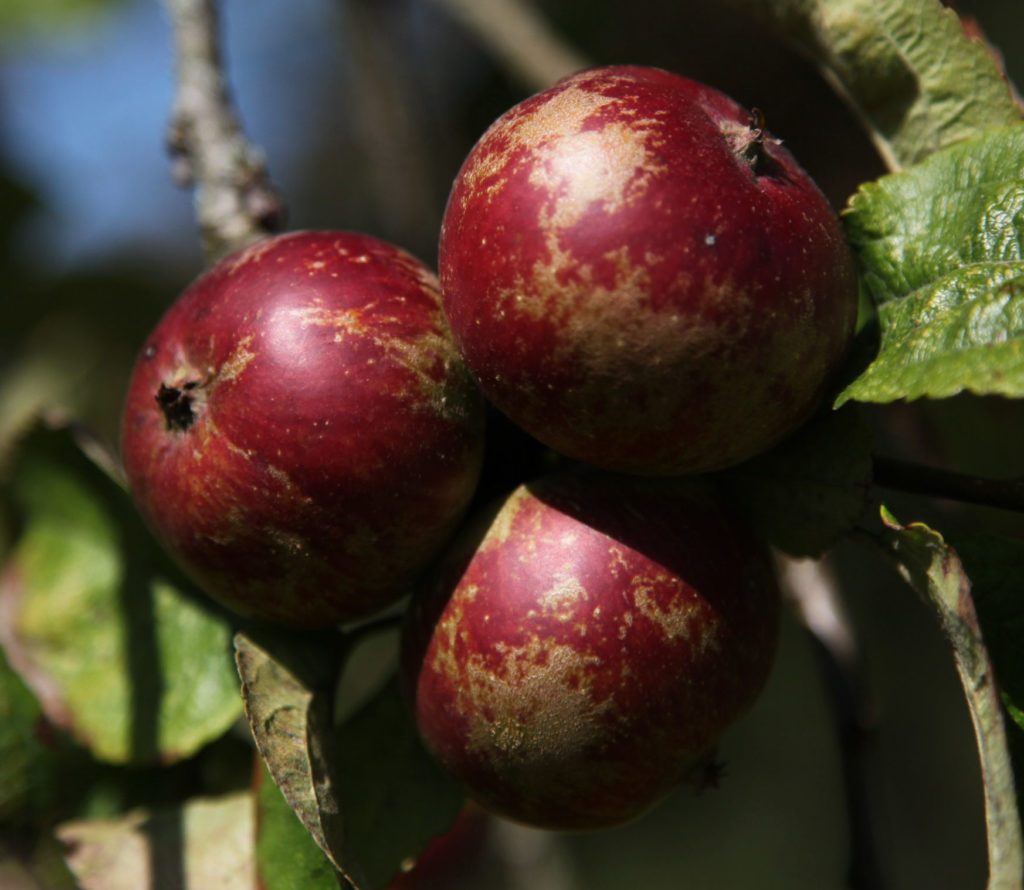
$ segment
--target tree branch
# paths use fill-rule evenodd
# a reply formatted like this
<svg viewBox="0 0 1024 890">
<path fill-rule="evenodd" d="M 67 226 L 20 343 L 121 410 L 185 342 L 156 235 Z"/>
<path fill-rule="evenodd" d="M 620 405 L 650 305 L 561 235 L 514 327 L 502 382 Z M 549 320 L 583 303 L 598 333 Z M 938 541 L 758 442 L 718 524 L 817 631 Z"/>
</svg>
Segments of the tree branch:
<svg viewBox="0 0 1024 890">
<path fill-rule="evenodd" d="M 222 65 L 215 0 L 163 0 L 173 23 L 176 63 L 177 89 L 168 138 L 175 179 L 183 186 L 194 185 L 196 214 L 208 263 L 279 229 L 284 220 L 283 202 L 270 184 L 263 155 L 247 141 L 232 105 Z"/>
<path fill-rule="evenodd" d="M 1020 512 L 1024 512 L 1024 481 L 988 479 L 884 457 L 875 456 L 873 466 L 873 483 L 880 487 L 916 494 Z"/>
</svg>

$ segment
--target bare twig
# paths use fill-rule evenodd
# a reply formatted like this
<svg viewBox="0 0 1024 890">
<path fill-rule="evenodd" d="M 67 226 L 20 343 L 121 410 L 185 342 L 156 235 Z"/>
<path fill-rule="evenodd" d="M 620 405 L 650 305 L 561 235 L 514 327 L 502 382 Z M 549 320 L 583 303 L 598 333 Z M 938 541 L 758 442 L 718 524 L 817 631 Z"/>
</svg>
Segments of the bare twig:
<svg viewBox="0 0 1024 890">
<path fill-rule="evenodd" d="M 821 561 L 780 559 L 782 584 L 796 611 L 815 643 L 828 691 L 838 737 L 846 798 L 850 860 L 846 886 L 852 890 L 878 890 L 887 886 L 879 860 L 877 839 L 870 806 L 869 745 L 875 722 L 875 713 L 867 690 L 866 673 L 859 645 L 832 572 Z"/>
<path fill-rule="evenodd" d="M 262 154 L 247 141 L 232 105 L 222 66 L 215 0 L 163 0 L 173 23 L 176 58 L 177 90 L 168 139 L 176 181 L 183 185 L 194 185 L 197 218 L 207 259 L 211 262 L 278 229 L 283 221 L 283 203 L 270 184 Z"/>
<path fill-rule="evenodd" d="M 1020 512 L 1024 512 L 1024 481 L 989 479 L 893 459 L 875 456 L 873 466 L 873 482 L 880 487 L 933 497 Z"/>
<path fill-rule="evenodd" d="M 590 66 L 588 59 L 557 35 L 543 16 L 522 0 L 433 0 L 477 36 L 503 64 L 508 72 L 516 78 L 524 88 L 533 91 L 543 89 L 562 77 Z"/>
</svg>

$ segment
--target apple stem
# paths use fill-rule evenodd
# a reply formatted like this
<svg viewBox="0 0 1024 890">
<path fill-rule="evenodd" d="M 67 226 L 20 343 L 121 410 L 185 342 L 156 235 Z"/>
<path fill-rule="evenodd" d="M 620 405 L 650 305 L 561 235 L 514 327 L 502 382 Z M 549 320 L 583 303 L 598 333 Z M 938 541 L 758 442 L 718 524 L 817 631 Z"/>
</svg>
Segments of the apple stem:
<svg viewBox="0 0 1024 890">
<path fill-rule="evenodd" d="M 875 455 L 873 459 L 873 483 L 879 487 L 937 498 L 1019 512 L 1024 512 L 1024 481 L 990 479 Z"/>
</svg>

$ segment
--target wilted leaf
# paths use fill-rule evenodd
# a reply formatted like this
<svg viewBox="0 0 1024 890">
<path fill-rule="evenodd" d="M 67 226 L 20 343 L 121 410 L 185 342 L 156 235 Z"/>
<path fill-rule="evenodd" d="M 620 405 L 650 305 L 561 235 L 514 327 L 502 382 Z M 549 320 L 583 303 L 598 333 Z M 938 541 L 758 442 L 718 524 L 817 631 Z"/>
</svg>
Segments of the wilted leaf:
<svg viewBox="0 0 1024 890">
<path fill-rule="evenodd" d="M 953 395 L 962 391 L 1018 397 L 1024 395 L 1024 125 L 988 133 L 985 137 L 948 149 L 905 173 L 888 176 L 864 186 L 852 200 L 846 217 L 847 231 L 859 257 L 864 280 L 878 308 L 882 339 L 879 354 L 869 367 L 839 398 L 877 402 Z"/>
<path fill-rule="evenodd" d="M 792 556 L 820 556 L 843 534 L 851 528 L 865 509 L 872 470 L 870 434 L 863 423 L 859 411 L 846 409 L 821 412 L 784 443 L 772 450 L 722 474 L 722 479 L 737 502 L 772 544 Z"/>
<path fill-rule="evenodd" d="M 776 25 L 805 49 L 854 103 L 891 170 L 908 166 L 947 146 L 974 137 L 988 129 L 1020 121 L 1021 112 L 989 49 L 965 34 L 955 13 L 936 0 L 731 0 L 736 5 L 751 10 Z"/>
<path fill-rule="evenodd" d="M 275 783 L 307 831 L 335 866 L 341 868 L 344 844 L 341 816 L 334 793 L 329 750 L 331 734 L 333 678 L 336 659 L 319 647 L 292 640 L 284 634 L 263 645 L 242 633 L 236 635 L 234 644 L 246 713 L 258 748 Z"/>
<path fill-rule="evenodd" d="M 24 836 L 19 836 L 12 833 L 0 833 L 0 887 L 4 890 L 82 890 L 66 866 L 62 845 L 48 833 L 40 833 L 26 845 Z"/>
<path fill-rule="evenodd" d="M 268 772 L 263 771 L 258 779 L 256 798 L 258 810 L 257 818 L 256 861 L 261 890 L 336 890 L 347 885 L 286 800 Z"/>
<path fill-rule="evenodd" d="M 168 887 L 227 890 L 253 890 L 255 885 L 254 854 L 255 821 L 252 795 L 247 792 L 216 799 L 197 799 L 179 809 L 163 810 L 152 813 L 137 811 L 116 819 L 69 822 L 58 827 L 57 836 L 68 848 L 66 859 L 82 890 L 161 890 Z"/>
<path fill-rule="evenodd" d="M 144 529 L 126 493 L 80 449 L 68 431 L 39 429 L 24 442 L 7 493 L 20 529 L 0 578 L 0 604 L 8 618 L 0 627 L 3 644 L 12 663 L 38 697 L 49 719 L 69 730 L 100 759 L 115 762 L 169 761 L 189 755 L 224 732 L 242 713 L 237 681 L 230 657 L 231 626 L 220 613 L 184 591 L 180 577 Z"/>
<path fill-rule="evenodd" d="M 240 633 L 236 638 L 236 653 L 250 723 L 270 774 L 300 822 L 333 864 L 358 890 L 380 890 L 408 860 L 415 859 L 432 838 L 445 832 L 459 814 L 463 800 L 463 792 L 434 765 L 422 746 L 394 677 L 339 726 L 332 728 L 330 701 L 338 660 L 313 644 L 296 644 L 285 635 L 260 644 Z M 285 837 L 291 836 L 290 823 L 286 820 L 278 826 Z M 308 867 L 321 868 L 315 856 Z M 334 646 L 344 645 L 340 636 Z"/>
</svg>

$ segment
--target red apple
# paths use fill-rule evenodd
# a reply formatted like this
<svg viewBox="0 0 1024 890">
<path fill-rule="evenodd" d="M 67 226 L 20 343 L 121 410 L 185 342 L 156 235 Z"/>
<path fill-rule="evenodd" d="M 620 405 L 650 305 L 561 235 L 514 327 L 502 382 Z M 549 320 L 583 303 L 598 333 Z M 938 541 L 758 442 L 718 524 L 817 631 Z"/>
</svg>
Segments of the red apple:
<svg viewBox="0 0 1024 890">
<path fill-rule="evenodd" d="M 778 636 L 779 596 L 773 567 L 762 544 L 712 491 L 701 488 L 665 492 L 645 480 L 561 475 L 519 487 L 503 504 L 462 537 L 434 581 L 413 600 L 403 639 L 403 672 L 417 725 L 428 749 L 480 805 L 499 815 L 537 827 L 566 830 L 608 827 L 641 814 L 680 783 L 705 779 L 719 738 L 754 701 L 769 674 Z"/>
<path fill-rule="evenodd" d="M 717 91 L 660 69 L 622 66 L 583 71 L 526 100 L 498 119 L 473 148 L 455 179 L 443 221 L 439 263 L 444 305 L 457 345 L 488 398 L 531 434 L 568 456 L 610 469 L 644 474 L 675 474 L 715 469 L 742 461 L 778 442 L 809 416 L 847 353 L 858 309 L 854 267 L 836 215 L 822 193 L 760 119 Z"/>
<path fill-rule="evenodd" d="M 454 349 L 441 309 L 435 275 L 407 253 L 374 238 L 346 232 L 297 232 L 262 241 L 220 262 L 195 281 L 170 308 L 145 344 L 133 372 L 123 416 L 122 453 L 130 489 L 143 516 L 168 549 L 208 593 L 239 613 L 297 626 L 327 625 L 366 616 L 397 599 L 449 537 L 474 491 L 481 459 L 483 402 Z"/>
</svg>

